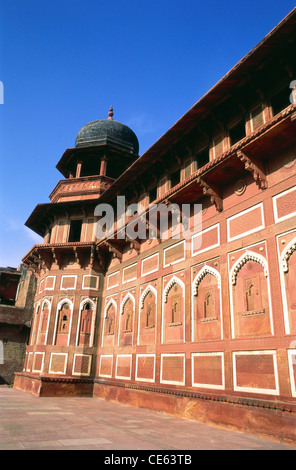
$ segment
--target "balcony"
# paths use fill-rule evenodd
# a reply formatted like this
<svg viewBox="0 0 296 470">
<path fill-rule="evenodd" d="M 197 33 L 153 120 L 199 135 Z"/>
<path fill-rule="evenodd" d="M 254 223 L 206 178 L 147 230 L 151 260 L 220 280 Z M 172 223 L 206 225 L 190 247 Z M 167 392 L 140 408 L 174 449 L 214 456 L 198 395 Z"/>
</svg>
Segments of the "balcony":
<svg viewBox="0 0 296 470">
<path fill-rule="evenodd" d="M 95 176 L 88 176 L 76 178 L 72 178 L 60 180 L 59 182 L 49 196 L 51 204 L 52 203 L 70 201 L 76 200 L 91 199 L 96 199 L 110 186 L 114 180 L 111 178 L 104 176 L 97 175 Z"/>
</svg>

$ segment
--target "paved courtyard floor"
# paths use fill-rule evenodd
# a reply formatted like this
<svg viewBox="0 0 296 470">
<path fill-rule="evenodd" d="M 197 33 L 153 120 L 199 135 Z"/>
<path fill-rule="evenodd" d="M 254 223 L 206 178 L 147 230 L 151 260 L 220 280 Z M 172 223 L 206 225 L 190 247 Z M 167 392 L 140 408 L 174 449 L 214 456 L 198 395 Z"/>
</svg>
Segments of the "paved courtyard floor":
<svg viewBox="0 0 296 470">
<path fill-rule="evenodd" d="M 6 387 L 0 387 L 0 450 L 98 450 L 105 451 L 106 455 L 116 451 L 129 451 L 144 450 L 153 452 L 158 450 L 177 451 L 203 450 L 296 450 L 296 447 L 286 445 L 252 435 L 236 432 L 183 419 L 172 417 L 165 414 L 144 409 L 140 409 L 94 398 L 78 398 L 66 397 L 40 398 Z"/>
</svg>

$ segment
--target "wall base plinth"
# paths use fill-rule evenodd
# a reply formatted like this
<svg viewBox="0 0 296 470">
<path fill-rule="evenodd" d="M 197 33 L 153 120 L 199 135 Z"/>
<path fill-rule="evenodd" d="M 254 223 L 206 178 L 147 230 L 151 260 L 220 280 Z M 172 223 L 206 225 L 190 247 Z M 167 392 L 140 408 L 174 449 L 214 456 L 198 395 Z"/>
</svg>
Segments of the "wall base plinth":
<svg viewBox="0 0 296 470">
<path fill-rule="evenodd" d="M 18 390 L 25 391 L 37 396 L 46 397 L 60 396 L 93 397 L 93 380 L 91 379 L 76 378 L 70 377 L 62 377 L 52 376 L 54 377 L 42 376 L 25 373 L 15 373 L 14 388 Z"/>
<path fill-rule="evenodd" d="M 287 443 L 296 446 L 296 409 L 295 404 L 280 402 L 272 402 L 235 397 L 188 392 L 171 389 L 164 389 L 151 387 L 131 386 L 124 384 L 111 384 L 95 379 L 93 394 L 94 398 L 101 398 L 119 403 L 166 413 L 173 416 L 197 421 L 205 424 L 219 426 L 231 430 L 244 432 Z"/>
</svg>

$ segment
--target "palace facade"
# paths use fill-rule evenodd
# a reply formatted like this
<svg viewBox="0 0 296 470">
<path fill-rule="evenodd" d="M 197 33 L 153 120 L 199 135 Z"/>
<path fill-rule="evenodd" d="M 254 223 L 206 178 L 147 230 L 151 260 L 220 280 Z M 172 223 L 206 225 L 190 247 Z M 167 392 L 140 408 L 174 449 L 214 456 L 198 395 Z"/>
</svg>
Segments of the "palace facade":
<svg viewBox="0 0 296 470">
<path fill-rule="evenodd" d="M 140 157 L 137 137 L 131 129 L 114 119 L 112 107 L 108 118 L 88 123 L 78 133 L 74 147 L 66 150 L 56 166 L 63 176 L 52 192 L 49 203 L 37 205 L 25 224 L 44 238 L 44 243 L 33 246 L 22 262 L 36 274 L 37 282 L 33 323 L 23 371 L 15 375 L 14 387 L 40 396 L 61 395 L 100 397 L 136 406 L 142 406 L 189 418 L 296 441 L 296 191 L 296 8 Z M 97 227 L 103 216 L 102 207 L 112 207 L 116 213 L 118 196 L 124 196 L 126 206 L 139 203 L 145 210 L 140 214 L 126 214 L 125 222 L 114 220 L 114 236 L 105 235 L 98 237 Z M 163 231 L 160 223 L 171 205 L 180 209 L 179 223 L 183 222 L 183 204 L 201 204 L 201 224 L 196 225 L 192 212 L 185 237 L 175 239 L 176 223 L 168 210 L 168 226 Z M 152 205 L 161 208 L 152 237 L 137 238 L 137 225 L 144 221 L 149 231 L 148 212 Z M 123 234 L 126 224 L 134 224 L 134 237 Z"/>
</svg>

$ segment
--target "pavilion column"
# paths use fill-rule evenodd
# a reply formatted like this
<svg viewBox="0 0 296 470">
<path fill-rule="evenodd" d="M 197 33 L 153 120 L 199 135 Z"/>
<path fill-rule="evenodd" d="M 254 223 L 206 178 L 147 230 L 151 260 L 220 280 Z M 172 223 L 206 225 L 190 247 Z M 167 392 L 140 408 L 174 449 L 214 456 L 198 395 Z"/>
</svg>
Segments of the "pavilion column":
<svg viewBox="0 0 296 470">
<path fill-rule="evenodd" d="M 100 175 L 101 176 L 106 176 L 107 164 L 107 158 L 105 155 L 101 158 Z"/>
<path fill-rule="evenodd" d="M 82 164 L 83 163 L 79 162 L 77 163 L 76 172 L 76 178 L 79 178 L 80 177 Z"/>
</svg>

